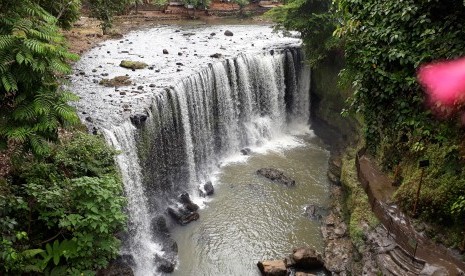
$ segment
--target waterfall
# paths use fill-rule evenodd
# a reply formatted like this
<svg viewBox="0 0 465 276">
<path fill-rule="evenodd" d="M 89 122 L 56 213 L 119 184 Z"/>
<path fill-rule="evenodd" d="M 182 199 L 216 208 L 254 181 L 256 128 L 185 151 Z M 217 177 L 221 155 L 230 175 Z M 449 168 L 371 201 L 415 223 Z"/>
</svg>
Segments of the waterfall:
<svg viewBox="0 0 465 276">
<path fill-rule="evenodd" d="M 199 185 L 209 180 L 211 175 L 225 159 L 240 152 L 244 147 L 257 148 L 286 133 L 292 132 L 294 127 L 308 126 L 310 107 L 309 97 L 310 71 L 303 63 L 300 49 L 275 50 L 271 53 L 252 54 L 241 54 L 235 58 L 213 63 L 158 93 L 147 111 L 148 119 L 138 130 L 128 122 L 120 126 L 114 126 L 104 131 L 106 139 L 121 152 L 117 160 L 121 170 L 128 200 L 129 236 L 125 251 L 134 257 L 136 275 L 149 275 L 156 272 L 155 257 L 163 254 L 161 247 L 150 226 L 155 216 L 164 213 L 167 205 L 182 191 L 186 191 L 195 196 Z"/>
</svg>

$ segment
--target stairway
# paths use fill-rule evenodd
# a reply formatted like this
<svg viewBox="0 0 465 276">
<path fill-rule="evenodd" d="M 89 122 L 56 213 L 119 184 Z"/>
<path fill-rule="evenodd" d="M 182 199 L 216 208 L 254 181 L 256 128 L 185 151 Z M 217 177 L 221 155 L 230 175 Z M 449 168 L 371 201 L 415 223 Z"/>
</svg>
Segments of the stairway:
<svg viewBox="0 0 465 276">
<path fill-rule="evenodd" d="M 391 276 L 412 276 L 419 275 L 425 265 L 425 262 L 414 258 L 408 253 L 398 246 L 396 246 L 391 250 L 386 252 L 386 253 L 378 255 L 378 263 L 384 275 Z"/>
</svg>

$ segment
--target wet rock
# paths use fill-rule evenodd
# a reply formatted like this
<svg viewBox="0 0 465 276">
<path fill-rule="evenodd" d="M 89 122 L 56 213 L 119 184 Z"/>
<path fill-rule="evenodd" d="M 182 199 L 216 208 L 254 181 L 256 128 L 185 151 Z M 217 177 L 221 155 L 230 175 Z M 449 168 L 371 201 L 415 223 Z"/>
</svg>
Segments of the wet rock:
<svg viewBox="0 0 465 276">
<path fill-rule="evenodd" d="M 108 76 L 110 74 L 106 73 L 102 73 L 101 76 Z"/>
<path fill-rule="evenodd" d="M 118 76 L 111 79 L 107 79 L 105 78 L 100 81 L 99 84 L 108 87 L 114 87 L 127 86 L 133 84 L 128 76 Z"/>
<path fill-rule="evenodd" d="M 217 53 L 210 55 L 210 57 L 215 58 L 221 58 L 222 56 L 222 54 L 220 53 Z"/>
<path fill-rule="evenodd" d="M 211 181 L 207 181 L 204 185 L 204 189 L 207 196 L 210 196 L 214 194 L 214 189 L 213 185 Z"/>
<path fill-rule="evenodd" d="M 274 55 L 274 50 L 272 50 L 274 49 L 270 50 L 270 55 Z"/>
<path fill-rule="evenodd" d="M 192 202 L 188 193 L 182 193 L 179 197 L 179 201 L 183 204 L 186 209 L 191 212 L 197 211 L 199 208 L 200 207 L 196 204 Z"/>
<path fill-rule="evenodd" d="M 283 260 L 267 260 L 263 261 L 258 261 L 257 265 L 262 275 L 269 276 L 286 276 L 287 274 L 287 269 L 285 264 Z"/>
<path fill-rule="evenodd" d="M 168 50 L 167 49 L 163 49 L 163 54 L 169 54 Z"/>
<path fill-rule="evenodd" d="M 335 185 L 339 186 L 341 185 L 340 178 L 338 177 L 332 172 L 328 170 L 327 173 L 327 177 L 330 182 Z"/>
<path fill-rule="evenodd" d="M 183 66 L 183 63 L 179 62 L 176 62 L 176 65 L 181 66 Z"/>
<path fill-rule="evenodd" d="M 276 169 L 272 168 L 262 168 L 256 171 L 257 174 L 265 177 L 273 181 L 281 183 L 289 187 L 290 186 L 295 186 L 295 180 L 292 179 L 284 175 L 284 173 Z"/>
<path fill-rule="evenodd" d="M 92 69 L 93 74 L 94 73 L 97 72 L 97 69 Z"/>
<path fill-rule="evenodd" d="M 230 30 L 226 30 L 224 33 L 225 36 L 233 36 L 233 34 Z"/>
<path fill-rule="evenodd" d="M 147 119 L 148 116 L 144 114 L 135 114 L 130 117 L 131 122 L 138 128 L 140 128 Z"/>
<path fill-rule="evenodd" d="M 214 32 L 210 33 L 210 36 L 215 36 L 216 34 L 217 33 Z"/>
<path fill-rule="evenodd" d="M 167 237 L 168 238 L 164 238 L 162 242 L 162 251 L 172 253 L 178 253 L 178 246 L 175 240 L 171 238 Z"/>
<path fill-rule="evenodd" d="M 140 85 L 142 86 L 138 86 L 137 89 L 139 90 L 143 90 L 144 86 Z"/>
<path fill-rule="evenodd" d="M 176 261 L 174 258 L 166 259 L 159 256 L 156 256 L 155 261 L 157 265 L 157 269 L 159 272 L 168 273 L 172 273 L 174 270 L 176 265 Z"/>
<path fill-rule="evenodd" d="M 87 117 L 86 116 L 85 121 L 92 123 L 93 123 L 93 119 L 91 117 Z"/>
<path fill-rule="evenodd" d="M 321 254 L 315 250 L 311 248 L 307 247 L 301 247 L 299 248 L 295 248 L 292 253 L 290 257 L 293 261 L 293 266 L 297 269 L 303 270 L 320 269 L 324 267 L 324 262 Z"/>
<path fill-rule="evenodd" d="M 169 235 L 169 230 L 167 224 L 166 219 L 163 215 L 159 215 L 152 220 L 152 231 L 154 232 L 161 233 L 167 235 Z"/>
<path fill-rule="evenodd" d="M 150 83 L 149 87 L 153 88 L 157 86 L 155 84 L 151 84 Z"/>
<path fill-rule="evenodd" d="M 178 56 L 182 56 L 183 55 L 182 52 L 178 52 Z"/>
<path fill-rule="evenodd" d="M 185 225 L 189 223 L 198 219 L 199 219 L 199 214 L 196 212 L 190 212 L 180 209 L 176 209 L 172 207 L 168 207 L 167 210 L 169 215 L 177 222 L 181 225 Z"/>
<path fill-rule="evenodd" d="M 138 69 L 142 69 L 147 67 L 149 65 L 143 62 L 135 61 L 126 60 L 122 60 L 120 63 L 120 67 L 121 67 L 134 70 Z"/>
<path fill-rule="evenodd" d="M 326 210 L 322 207 L 311 204 L 304 207 L 304 212 L 305 216 L 312 220 L 321 220 Z"/>
<path fill-rule="evenodd" d="M 79 74 L 80 75 L 84 76 L 85 74 L 86 76 L 86 73 L 82 71 L 80 71 Z"/>
<path fill-rule="evenodd" d="M 244 155 L 250 155 L 251 151 L 251 149 L 247 147 L 240 150 L 240 152 Z"/>
<path fill-rule="evenodd" d="M 179 72 L 181 72 L 183 70 L 179 68 L 178 67 L 176 71 Z"/>
</svg>

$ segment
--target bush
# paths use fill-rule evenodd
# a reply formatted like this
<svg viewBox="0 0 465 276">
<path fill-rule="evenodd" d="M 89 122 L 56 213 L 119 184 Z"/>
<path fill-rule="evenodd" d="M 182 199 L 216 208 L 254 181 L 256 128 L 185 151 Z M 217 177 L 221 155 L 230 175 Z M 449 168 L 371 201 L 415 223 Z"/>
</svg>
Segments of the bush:
<svg viewBox="0 0 465 276">
<path fill-rule="evenodd" d="M 122 184 L 117 172 L 113 159 L 115 152 L 106 145 L 102 138 L 82 133 L 76 133 L 71 137 L 66 139 L 59 145 L 54 146 L 50 154 L 42 159 L 31 156 L 15 161 L 13 174 L 0 183 L 0 214 L 2 218 L 0 229 L 2 236 L 0 243 L 0 274 L 5 273 L 18 274 L 30 272 L 49 272 L 71 274 L 79 273 L 92 274 L 95 270 L 106 266 L 109 260 L 115 257 L 119 250 L 120 242 L 114 235 L 123 230 L 125 219 L 123 211 L 125 200 L 122 194 Z"/>
</svg>

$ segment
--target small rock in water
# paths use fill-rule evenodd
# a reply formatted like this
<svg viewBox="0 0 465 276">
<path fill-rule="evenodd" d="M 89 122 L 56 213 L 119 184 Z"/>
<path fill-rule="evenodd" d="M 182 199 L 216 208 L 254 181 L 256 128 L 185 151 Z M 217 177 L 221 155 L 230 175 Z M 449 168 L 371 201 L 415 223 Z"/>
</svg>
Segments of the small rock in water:
<svg viewBox="0 0 465 276">
<path fill-rule="evenodd" d="M 240 150 L 240 152 L 244 155 L 249 155 L 251 153 L 251 149 L 247 147 Z"/>
<path fill-rule="evenodd" d="M 163 49 L 163 54 L 168 54 L 169 53 L 167 49 Z"/>
<path fill-rule="evenodd" d="M 207 181 L 204 185 L 203 187 L 205 191 L 205 193 L 208 197 L 209 196 L 214 194 L 214 188 L 211 181 Z"/>
<path fill-rule="evenodd" d="M 210 55 L 210 57 L 215 58 L 221 58 L 222 56 L 222 54 L 220 53 L 217 53 Z"/>
<path fill-rule="evenodd" d="M 178 52 L 178 56 L 182 56 L 182 52 Z"/>
<path fill-rule="evenodd" d="M 273 181 L 275 181 L 283 184 L 287 186 L 295 186 L 295 181 L 288 177 L 284 175 L 284 173 L 276 169 L 272 168 L 263 168 L 258 170 L 257 169 L 257 174 L 265 177 Z"/>
<path fill-rule="evenodd" d="M 233 36 L 233 34 L 230 30 L 226 30 L 224 33 L 225 36 Z"/>
</svg>

